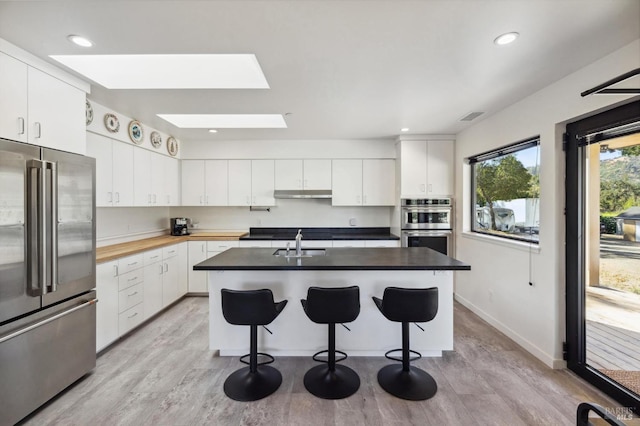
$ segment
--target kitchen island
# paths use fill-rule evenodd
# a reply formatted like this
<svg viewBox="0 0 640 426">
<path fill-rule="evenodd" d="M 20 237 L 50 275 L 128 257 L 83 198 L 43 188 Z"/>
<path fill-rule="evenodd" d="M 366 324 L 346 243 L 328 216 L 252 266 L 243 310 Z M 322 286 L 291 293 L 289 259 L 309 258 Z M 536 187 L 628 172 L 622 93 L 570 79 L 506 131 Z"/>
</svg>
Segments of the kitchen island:
<svg viewBox="0 0 640 426">
<path fill-rule="evenodd" d="M 242 355 L 248 352 L 249 328 L 227 324 L 222 315 L 220 289 L 225 288 L 239 290 L 270 288 L 276 301 L 286 299 L 290 302 L 280 316 L 269 327 L 273 335 L 259 328 L 259 350 L 273 355 L 308 356 L 327 347 L 327 327 L 311 322 L 306 316 L 300 303 L 310 286 L 337 287 L 356 285 L 360 287 L 361 309 L 359 317 L 348 325 L 352 332 L 338 326 L 336 333 L 336 347 L 352 356 L 382 356 L 387 350 L 401 346 L 401 325 L 389 321 L 377 310 L 371 296 L 382 297 L 385 288 L 391 286 L 414 288 L 439 287 L 439 312 L 432 321 L 421 325 L 425 331 L 412 326 L 411 347 L 426 356 L 440 356 L 443 350 L 453 350 L 453 271 L 470 270 L 470 266 L 427 248 L 327 248 L 324 253 L 306 257 L 294 257 L 296 250 L 291 250 L 288 258 L 284 249 L 278 257 L 274 248 L 232 248 L 195 266 L 195 270 L 209 271 L 210 329 L 210 349 L 219 351 L 221 355 Z"/>
</svg>

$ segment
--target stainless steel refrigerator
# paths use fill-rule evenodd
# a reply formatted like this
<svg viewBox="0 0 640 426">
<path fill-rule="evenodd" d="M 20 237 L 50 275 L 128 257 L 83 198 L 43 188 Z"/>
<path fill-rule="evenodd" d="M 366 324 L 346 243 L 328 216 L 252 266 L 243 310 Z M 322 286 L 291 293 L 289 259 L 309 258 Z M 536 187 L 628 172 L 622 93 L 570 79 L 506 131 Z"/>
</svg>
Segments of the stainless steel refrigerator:
<svg viewBox="0 0 640 426">
<path fill-rule="evenodd" d="M 0 425 L 14 424 L 95 367 L 96 310 L 95 283 L 95 160 L 87 157 L 0 139 Z"/>
</svg>

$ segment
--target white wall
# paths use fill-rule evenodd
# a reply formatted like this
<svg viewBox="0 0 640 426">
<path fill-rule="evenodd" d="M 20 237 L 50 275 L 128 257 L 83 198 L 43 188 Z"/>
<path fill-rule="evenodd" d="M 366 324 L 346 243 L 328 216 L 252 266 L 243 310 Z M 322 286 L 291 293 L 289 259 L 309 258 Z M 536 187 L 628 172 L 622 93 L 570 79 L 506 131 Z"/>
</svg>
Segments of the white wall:
<svg viewBox="0 0 640 426">
<path fill-rule="evenodd" d="M 199 223 L 200 229 L 235 230 L 247 230 L 251 227 L 349 227 L 349 218 L 355 218 L 357 222 L 357 227 L 389 227 L 392 207 L 331 207 L 331 200 L 300 200 L 278 199 L 276 206 L 270 208 L 270 212 L 260 211 L 249 211 L 249 207 L 172 207 L 170 211 L 171 217 L 188 217 Z"/>
<path fill-rule="evenodd" d="M 169 228 L 169 207 L 106 207 L 96 209 L 96 221 L 97 233 L 96 238 L 98 247 L 158 235 L 166 234 Z"/>
<path fill-rule="evenodd" d="M 260 140 L 238 141 L 220 141 L 216 140 L 198 141 L 190 141 L 183 143 L 181 158 L 186 159 L 290 159 L 323 158 L 395 158 L 394 139 L 377 139 L 375 140 Z"/>
<path fill-rule="evenodd" d="M 513 339 L 549 366 L 562 367 L 562 342 L 565 336 L 564 257 L 564 155 L 562 151 L 562 135 L 566 123 L 624 101 L 630 96 L 593 95 L 585 98 L 580 97 L 581 92 L 640 66 L 640 39 L 474 125 L 458 135 L 456 145 L 456 191 L 457 219 L 456 254 L 459 259 L 471 264 L 472 271 L 456 273 L 456 298 L 476 313 Z M 487 238 L 469 236 L 470 210 L 470 167 L 464 164 L 464 158 L 540 134 L 541 148 L 540 191 L 540 249 L 531 249 L 525 244 L 497 242 Z M 529 287 L 530 280 L 535 284 Z"/>
</svg>

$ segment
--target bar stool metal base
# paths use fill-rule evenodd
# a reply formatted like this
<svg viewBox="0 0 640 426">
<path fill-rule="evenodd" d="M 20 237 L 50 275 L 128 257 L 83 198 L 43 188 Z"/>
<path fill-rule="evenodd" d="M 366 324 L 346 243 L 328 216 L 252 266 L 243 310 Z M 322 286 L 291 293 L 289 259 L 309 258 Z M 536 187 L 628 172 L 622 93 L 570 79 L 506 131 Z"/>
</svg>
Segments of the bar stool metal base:
<svg viewBox="0 0 640 426">
<path fill-rule="evenodd" d="M 386 366 L 379 370 L 377 378 L 380 385 L 385 391 L 399 398 L 416 401 L 429 399 L 435 395 L 437 391 L 437 385 L 432 376 L 423 370 L 416 367 L 410 366 L 408 371 L 404 371 L 402 364 L 392 364 Z"/>
<path fill-rule="evenodd" d="M 280 386 L 282 382 L 282 375 L 278 370 L 270 366 L 260 365 L 255 373 L 250 372 L 250 367 L 242 368 L 229 375 L 224 384 L 224 392 L 231 399 L 239 401 L 255 401 L 263 398 L 275 392 Z"/>
<path fill-rule="evenodd" d="M 340 399 L 345 398 L 355 393 L 360 388 L 360 380 L 358 374 L 350 368 L 343 365 L 335 365 L 335 370 L 331 372 L 327 365 L 319 365 L 308 370 L 304 377 L 304 386 L 310 393 L 320 398 L 327 399 Z"/>
</svg>

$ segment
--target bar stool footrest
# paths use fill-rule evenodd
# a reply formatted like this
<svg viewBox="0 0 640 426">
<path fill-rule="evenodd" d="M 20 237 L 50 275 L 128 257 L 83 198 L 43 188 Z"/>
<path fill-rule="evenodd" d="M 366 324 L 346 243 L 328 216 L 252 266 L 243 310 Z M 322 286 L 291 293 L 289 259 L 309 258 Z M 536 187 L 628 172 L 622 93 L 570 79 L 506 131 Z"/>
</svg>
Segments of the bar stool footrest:
<svg viewBox="0 0 640 426">
<path fill-rule="evenodd" d="M 274 362 L 274 358 L 272 355 L 264 353 L 257 353 L 258 356 L 263 356 L 269 358 L 268 360 L 262 362 L 258 362 L 257 365 L 259 365 L 257 366 L 270 364 Z M 249 365 L 250 365 L 250 361 L 246 361 L 246 358 L 250 357 L 251 353 L 241 356 L 239 361 L 244 364 Z"/>
<path fill-rule="evenodd" d="M 328 363 L 330 361 L 317 358 L 317 356 L 318 356 L 325 353 L 328 355 L 329 350 L 323 350 L 316 353 L 312 357 L 314 361 L 322 363 Z M 335 362 L 337 363 L 347 359 L 347 355 L 344 351 L 335 350 L 335 354 L 336 353 L 342 356 L 340 358 L 336 358 Z"/>
<path fill-rule="evenodd" d="M 400 362 L 403 362 L 403 360 L 404 359 L 391 356 L 389 354 L 393 352 L 402 351 L 401 347 L 400 349 L 394 349 L 390 350 L 385 353 L 385 357 L 388 359 Z M 409 352 L 417 356 L 408 359 L 410 360 L 408 361 L 412 362 L 421 358 L 422 358 L 421 353 L 418 352 L 410 349 Z"/>
</svg>

